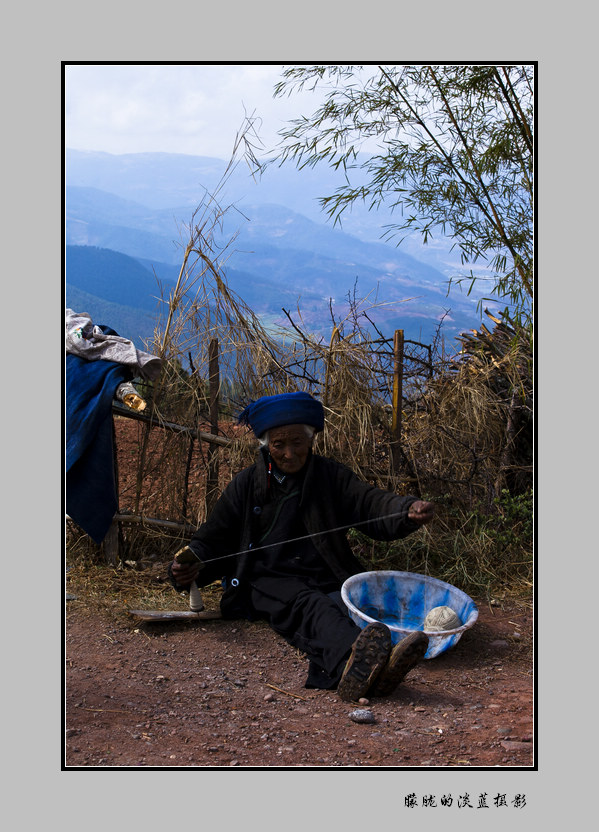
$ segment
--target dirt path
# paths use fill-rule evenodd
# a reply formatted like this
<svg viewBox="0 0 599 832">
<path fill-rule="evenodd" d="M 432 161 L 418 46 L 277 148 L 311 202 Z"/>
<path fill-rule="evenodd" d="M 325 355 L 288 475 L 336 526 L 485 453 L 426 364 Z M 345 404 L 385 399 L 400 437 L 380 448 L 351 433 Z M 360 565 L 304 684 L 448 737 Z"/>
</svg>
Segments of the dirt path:
<svg viewBox="0 0 599 832">
<path fill-rule="evenodd" d="M 144 625 L 132 618 L 90 611 L 83 599 L 68 600 L 65 618 L 65 768 L 108 767 L 284 767 L 533 767 L 533 708 L 532 613 L 527 607 L 505 604 L 495 607 L 479 601 L 479 620 L 452 650 L 415 668 L 390 698 L 373 700 L 365 707 L 372 712 L 374 723 L 356 723 L 349 717 L 355 707 L 338 699 L 336 693 L 304 689 L 307 660 L 261 623 L 220 621 Z"/>
</svg>

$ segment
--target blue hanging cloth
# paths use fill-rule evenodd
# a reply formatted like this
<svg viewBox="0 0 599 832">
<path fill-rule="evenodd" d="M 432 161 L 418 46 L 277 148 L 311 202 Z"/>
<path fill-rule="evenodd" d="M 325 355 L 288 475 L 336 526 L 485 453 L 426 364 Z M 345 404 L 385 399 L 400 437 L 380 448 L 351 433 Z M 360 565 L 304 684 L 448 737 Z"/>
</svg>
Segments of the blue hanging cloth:
<svg viewBox="0 0 599 832">
<path fill-rule="evenodd" d="M 116 389 L 122 382 L 129 381 L 135 376 L 132 369 L 126 365 L 110 361 L 88 361 L 76 355 L 67 353 L 65 370 L 66 378 L 66 513 L 99 545 L 104 538 L 118 508 L 113 455 L 112 404 Z M 107 334 L 118 334 L 109 327 L 101 326 L 102 331 Z"/>
</svg>

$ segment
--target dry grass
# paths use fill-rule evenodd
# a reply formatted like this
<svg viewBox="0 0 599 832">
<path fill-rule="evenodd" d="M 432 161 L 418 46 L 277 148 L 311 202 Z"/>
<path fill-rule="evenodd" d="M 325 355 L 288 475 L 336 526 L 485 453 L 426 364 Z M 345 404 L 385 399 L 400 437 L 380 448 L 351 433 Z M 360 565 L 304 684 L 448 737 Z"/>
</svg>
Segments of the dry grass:
<svg viewBox="0 0 599 832">
<path fill-rule="evenodd" d="M 134 626 L 135 619 L 128 613 L 131 609 L 181 611 L 189 610 L 189 600 L 187 595 L 176 593 L 167 578 L 167 561 L 130 567 L 125 564 L 115 567 L 72 553 L 67 557 L 67 593 L 76 597 L 70 603 L 91 614 L 101 613 Z M 201 590 L 206 608 L 217 609 L 222 591 L 220 585 L 215 583 Z"/>
</svg>

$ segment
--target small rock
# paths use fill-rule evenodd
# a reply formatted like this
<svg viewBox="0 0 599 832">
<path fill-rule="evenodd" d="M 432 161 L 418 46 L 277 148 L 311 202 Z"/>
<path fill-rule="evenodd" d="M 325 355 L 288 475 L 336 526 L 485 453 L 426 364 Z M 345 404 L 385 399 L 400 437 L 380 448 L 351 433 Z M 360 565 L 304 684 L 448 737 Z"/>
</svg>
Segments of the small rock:
<svg viewBox="0 0 599 832">
<path fill-rule="evenodd" d="M 502 747 L 508 751 L 530 750 L 530 743 L 518 741 L 505 740 L 501 742 Z"/>
<path fill-rule="evenodd" d="M 270 702 L 274 701 L 275 697 L 273 693 L 268 693 L 263 697 L 265 702 Z"/>
<path fill-rule="evenodd" d="M 358 700 L 358 704 L 365 706 L 369 705 L 369 700 L 366 698 L 363 697 Z"/>
<path fill-rule="evenodd" d="M 510 726 L 500 726 L 496 728 L 496 733 L 505 737 L 511 736 L 512 732 L 512 727 Z"/>
<path fill-rule="evenodd" d="M 493 641 L 491 641 L 489 646 L 493 648 L 500 649 L 506 648 L 509 647 L 509 643 L 505 640 L 501 639 L 497 639 Z"/>
<path fill-rule="evenodd" d="M 353 721 L 357 723 L 371 724 L 376 722 L 374 715 L 371 710 L 367 709 L 357 709 L 349 713 L 349 718 Z"/>
</svg>

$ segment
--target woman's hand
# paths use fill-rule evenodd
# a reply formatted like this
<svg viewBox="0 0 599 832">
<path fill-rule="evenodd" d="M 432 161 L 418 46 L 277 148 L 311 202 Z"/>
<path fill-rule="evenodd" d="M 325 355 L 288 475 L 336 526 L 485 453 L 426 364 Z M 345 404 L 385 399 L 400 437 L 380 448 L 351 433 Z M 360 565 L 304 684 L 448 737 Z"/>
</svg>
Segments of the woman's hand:
<svg viewBox="0 0 599 832">
<path fill-rule="evenodd" d="M 201 569 L 201 564 L 182 564 L 174 560 L 171 565 L 171 573 L 178 586 L 187 587 L 197 578 Z"/>
<path fill-rule="evenodd" d="M 434 515 L 435 507 L 432 502 L 417 500 L 410 505 L 408 512 L 408 519 L 419 525 L 423 525 L 431 521 Z"/>
</svg>

